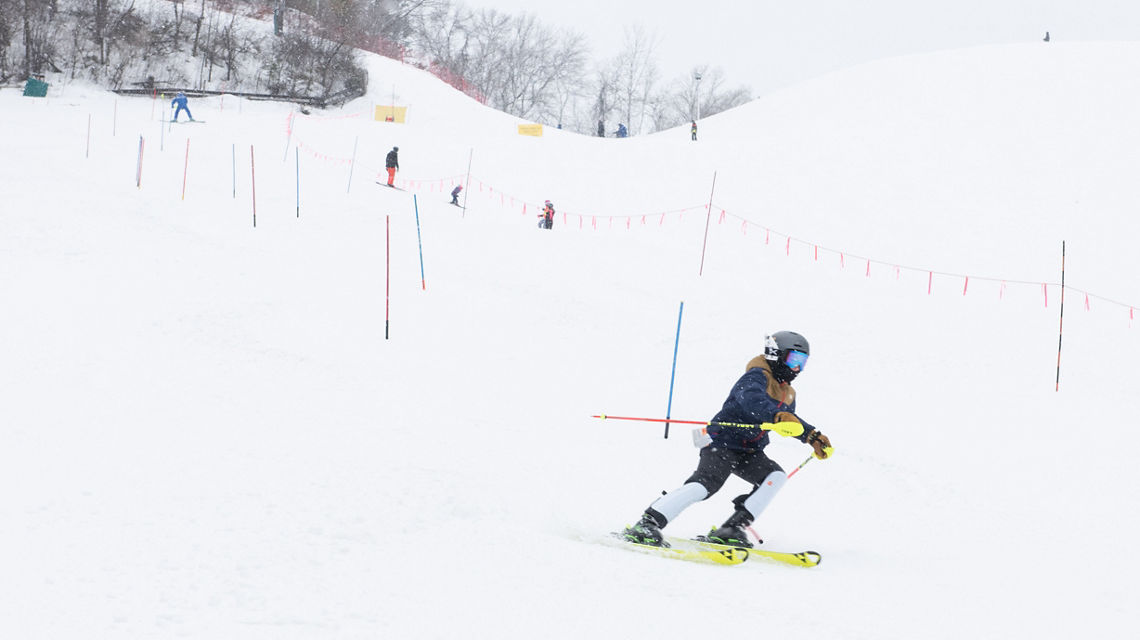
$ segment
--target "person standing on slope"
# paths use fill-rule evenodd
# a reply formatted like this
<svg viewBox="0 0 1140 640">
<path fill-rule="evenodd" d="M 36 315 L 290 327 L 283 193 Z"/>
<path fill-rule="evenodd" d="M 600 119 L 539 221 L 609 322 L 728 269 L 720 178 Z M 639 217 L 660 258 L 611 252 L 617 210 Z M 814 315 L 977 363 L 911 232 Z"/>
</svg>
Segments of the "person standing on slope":
<svg viewBox="0 0 1140 640">
<path fill-rule="evenodd" d="M 552 229 L 555 211 L 553 204 L 550 200 L 546 200 L 543 207 L 542 211 L 539 215 L 538 227 L 541 229 Z"/>
<path fill-rule="evenodd" d="M 388 179 L 387 186 L 393 187 L 396 172 L 399 168 L 398 159 L 398 146 L 394 146 L 391 151 L 389 151 L 386 157 L 386 168 L 388 175 Z"/>
<path fill-rule="evenodd" d="M 457 206 L 459 205 L 458 199 L 459 195 L 463 188 L 462 185 L 457 185 L 451 192 L 451 197 L 452 199 L 450 203 Z"/>
<path fill-rule="evenodd" d="M 722 526 L 711 531 L 706 540 L 722 544 L 743 547 L 752 547 L 745 530 L 768 505 L 786 481 L 787 476 L 781 467 L 765 455 L 764 449 L 769 443 L 769 431 L 796 438 L 812 447 L 817 458 L 826 460 L 831 452 L 831 440 L 796 414 L 796 394 L 790 383 L 803 371 L 810 353 L 809 344 L 802 335 L 789 331 L 779 331 L 766 337 L 764 355 L 753 358 L 747 365 L 745 373 L 734 385 L 722 407 L 706 429 L 711 441 L 701 448 L 697 469 L 682 486 L 655 500 L 645 511 L 638 523 L 624 530 L 624 537 L 631 542 L 655 546 L 670 546 L 660 531 L 686 508 L 715 494 L 732 473 L 752 484 L 751 492 L 734 498 L 735 510 Z"/>
<path fill-rule="evenodd" d="M 190 121 L 193 122 L 194 120 L 188 106 L 188 97 L 182 92 L 178 92 L 172 101 L 171 106 L 176 107 L 172 120 L 177 123 L 178 118 L 182 111 L 185 111 Z"/>
</svg>

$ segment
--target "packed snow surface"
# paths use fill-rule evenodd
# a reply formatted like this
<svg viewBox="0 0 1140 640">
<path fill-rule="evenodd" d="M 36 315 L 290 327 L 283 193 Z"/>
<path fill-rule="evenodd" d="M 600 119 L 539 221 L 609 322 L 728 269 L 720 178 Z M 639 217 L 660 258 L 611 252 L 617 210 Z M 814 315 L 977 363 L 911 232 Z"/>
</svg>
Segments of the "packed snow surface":
<svg viewBox="0 0 1140 640">
<path fill-rule="evenodd" d="M 221 97 L 190 99 L 196 123 L 167 124 L 170 95 L 134 99 L 56 80 L 45 100 L 0 90 L 0 435 L 0 629 L 12 638 L 831 638 L 906 639 L 1123 637 L 1134 630 L 1140 520 L 1135 505 L 1140 330 L 1131 305 L 1140 304 L 1140 126 L 1140 44 L 1040 44 L 963 50 L 880 61 L 818 78 L 702 121 L 696 143 L 686 127 L 624 140 L 580 136 L 546 124 L 542 137 L 518 135 L 519 120 L 483 107 L 412 66 L 372 57 L 370 94 L 340 109 L 303 114 L 291 106 Z M 603 542 L 661 494 L 684 483 L 698 460 L 686 425 L 602 420 L 592 414 L 708 421 L 770 331 L 796 330 L 811 340 L 812 359 L 797 383 L 800 414 L 832 438 L 834 459 L 806 464 L 754 525 L 769 549 L 820 551 L 824 562 L 812 570 L 754 561 L 730 568 L 639 555 Z M 721 492 L 687 510 L 665 531 L 692 536 L 720 523 L 746 485 L 733 477 Z M 767 451 L 789 471 L 808 458 L 808 447 L 779 437 Z M 400 146 L 399 191 L 375 184 L 390 147 Z M 392 99 L 408 109 L 405 124 L 373 118 Z M 545 198 L 559 210 L 552 232 L 535 227 Z M 449 204 L 451 187 L 462 182 L 464 210 Z"/>
</svg>

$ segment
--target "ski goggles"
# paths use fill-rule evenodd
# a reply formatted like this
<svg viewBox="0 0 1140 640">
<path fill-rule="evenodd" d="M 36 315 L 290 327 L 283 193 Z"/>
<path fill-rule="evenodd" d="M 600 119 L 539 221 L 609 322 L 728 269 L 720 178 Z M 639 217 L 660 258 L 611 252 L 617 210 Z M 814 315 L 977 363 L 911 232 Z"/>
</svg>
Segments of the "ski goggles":
<svg viewBox="0 0 1140 640">
<path fill-rule="evenodd" d="M 793 370 L 802 371 L 805 366 L 809 356 L 805 352 L 797 350 L 789 350 L 784 359 L 784 364 Z"/>
</svg>

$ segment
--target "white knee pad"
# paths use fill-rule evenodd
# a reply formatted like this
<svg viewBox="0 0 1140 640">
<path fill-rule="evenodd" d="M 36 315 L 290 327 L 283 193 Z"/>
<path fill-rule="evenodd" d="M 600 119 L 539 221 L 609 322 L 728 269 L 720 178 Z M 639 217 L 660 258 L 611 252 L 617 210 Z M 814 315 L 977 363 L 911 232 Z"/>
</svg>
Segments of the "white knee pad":
<svg viewBox="0 0 1140 640">
<path fill-rule="evenodd" d="M 781 471 L 774 471 L 767 476 L 757 488 L 742 504 L 752 516 L 753 518 L 757 518 L 760 514 L 769 504 L 787 480 L 787 475 Z"/>
<path fill-rule="evenodd" d="M 708 497 L 708 491 L 700 484 L 695 482 L 686 484 L 654 501 L 650 507 L 665 517 L 670 522 L 676 518 L 684 509 Z"/>
</svg>

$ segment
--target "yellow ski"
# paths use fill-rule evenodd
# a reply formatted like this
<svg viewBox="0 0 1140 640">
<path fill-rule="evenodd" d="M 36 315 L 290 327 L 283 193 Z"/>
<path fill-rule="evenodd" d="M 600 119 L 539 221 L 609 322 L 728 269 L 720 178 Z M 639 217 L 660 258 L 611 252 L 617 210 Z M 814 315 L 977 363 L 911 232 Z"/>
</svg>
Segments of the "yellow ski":
<svg viewBox="0 0 1140 640">
<path fill-rule="evenodd" d="M 814 551 L 792 552 L 783 552 L 754 548 L 743 549 L 699 539 L 691 540 L 680 538 L 666 537 L 667 541 L 674 547 L 687 544 L 712 551 L 722 551 L 733 549 L 747 551 L 750 556 L 762 558 L 796 566 L 811 567 L 817 566 L 822 560 L 821 554 Z"/>
<path fill-rule="evenodd" d="M 736 547 L 724 547 L 720 549 L 706 548 L 693 541 L 679 539 L 671 542 L 672 547 L 660 547 L 636 543 L 626 540 L 621 533 L 613 533 L 613 538 L 617 540 L 617 545 L 638 552 L 670 558 L 702 563 L 725 565 L 737 565 L 746 561 L 750 555 L 750 550 Z"/>
</svg>

